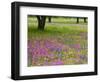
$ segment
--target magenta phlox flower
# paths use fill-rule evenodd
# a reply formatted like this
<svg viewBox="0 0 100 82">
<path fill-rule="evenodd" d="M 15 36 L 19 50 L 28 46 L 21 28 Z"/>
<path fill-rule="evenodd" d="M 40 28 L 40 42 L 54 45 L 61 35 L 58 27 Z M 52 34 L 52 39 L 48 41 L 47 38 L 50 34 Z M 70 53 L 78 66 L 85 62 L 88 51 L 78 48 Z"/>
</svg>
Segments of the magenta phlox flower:
<svg viewBox="0 0 100 82">
<path fill-rule="evenodd" d="M 63 65 L 64 64 L 61 60 L 57 60 L 57 61 L 50 63 L 53 65 Z"/>
<path fill-rule="evenodd" d="M 80 44 L 76 44 L 75 43 L 74 48 L 79 49 L 81 48 Z"/>
</svg>

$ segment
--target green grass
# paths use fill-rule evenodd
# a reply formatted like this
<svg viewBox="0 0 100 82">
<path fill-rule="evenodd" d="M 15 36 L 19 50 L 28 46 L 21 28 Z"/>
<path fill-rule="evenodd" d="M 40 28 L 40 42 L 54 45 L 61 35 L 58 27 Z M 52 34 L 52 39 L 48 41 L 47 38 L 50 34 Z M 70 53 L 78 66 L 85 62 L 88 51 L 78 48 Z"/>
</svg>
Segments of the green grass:
<svg viewBox="0 0 100 82">
<path fill-rule="evenodd" d="M 28 30 L 30 31 L 28 32 L 29 37 L 31 37 L 34 36 L 36 34 L 37 36 L 42 33 L 42 35 L 52 35 L 55 36 L 55 34 L 61 34 L 62 36 L 63 34 L 73 35 L 73 34 L 76 34 L 76 35 L 81 33 L 87 32 L 87 28 L 85 27 L 84 29 L 83 27 L 81 28 L 80 26 L 70 26 L 71 25 L 63 26 L 63 25 L 62 26 L 60 25 L 60 26 L 59 25 L 50 25 L 50 24 L 46 23 L 44 31 L 41 31 L 37 29 L 37 25 L 34 24 L 34 23 L 33 24 L 29 24 Z M 33 24 L 34 24 L 34 25 Z"/>
<path fill-rule="evenodd" d="M 81 25 L 82 26 L 78 25 L 71 25 L 71 23 L 76 24 L 75 20 L 76 22 L 76 19 L 74 18 L 52 18 L 52 22 L 50 23 L 46 22 L 49 20 L 46 21 L 45 30 L 43 31 L 39 31 L 37 28 L 38 24 L 37 19 L 36 17 L 29 17 L 28 20 L 28 29 L 29 33 L 28 31 L 28 37 L 30 37 L 30 38 L 36 35 L 36 36 L 40 36 L 42 33 L 42 37 L 43 35 L 46 36 L 55 36 L 61 34 L 59 35 L 67 34 L 68 36 L 71 35 L 75 34 L 73 35 L 77 34 L 75 35 L 82 33 L 87 32 L 87 23 L 80 23 Z M 79 22 L 82 22 L 82 18 L 81 21 Z M 68 24 L 70 25 L 65 25 Z"/>
<path fill-rule="evenodd" d="M 47 26 L 44 31 L 41 31 L 36 28 L 32 27 L 29 28 L 28 31 L 29 29 L 28 33 L 28 37 L 31 38 L 37 38 L 35 37 L 40 38 L 46 37 L 51 38 L 49 37 L 55 38 L 55 37 L 60 39 L 63 38 L 61 39 L 65 38 L 66 43 L 65 41 L 66 45 L 67 43 L 69 44 L 73 44 L 78 42 L 79 41 L 80 42 L 81 40 L 81 43 L 86 43 L 86 41 L 84 41 L 84 37 L 85 36 L 87 35 L 87 29 L 86 28 L 84 29 L 80 29 L 80 27 L 65 27 L 59 28 L 52 26 Z M 82 36 L 81 35 L 83 32 L 84 36 Z"/>
<path fill-rule="evenodd" d="M 84 35 L 86 38 L 87 34 L 87 25 L 86 24 L 82 24 L 80 27 L 80 25 L 70 25 L 72 24 L 68 25 L 63 25 L 59 23 L 58 24 L 57 26 L 57 24 L 53 24 L 46 22 L 45 28 L 44 31 L 41 31 L 37 29 L 37 23 L 36 18 L 29 18 L 28 21 L 28 38 L 40 37 L 44 38 L 42 37 L 50 37 L 48 38 L 53 37 L 60 38 L 58 37 L 64 38 L 71 39 L 66 42 L 67 43 L 75 43 L 77 41 L 78 43 L 79 40 L 83 40 L 80 42 L 85 43 L 86 43 L 84 40 Z M 56 23 L 57 21 L 56 20 L 59 19 L 59 21 L 62 21 L 64 19 L 65 21 L 65 18 L 53 18 L 55 19 Z M 83 26 L 82 25 L 85 25 L 85 27 L 81 27 Z M 80 35 L 83 34 L 83 36 Z"/>
</svg>

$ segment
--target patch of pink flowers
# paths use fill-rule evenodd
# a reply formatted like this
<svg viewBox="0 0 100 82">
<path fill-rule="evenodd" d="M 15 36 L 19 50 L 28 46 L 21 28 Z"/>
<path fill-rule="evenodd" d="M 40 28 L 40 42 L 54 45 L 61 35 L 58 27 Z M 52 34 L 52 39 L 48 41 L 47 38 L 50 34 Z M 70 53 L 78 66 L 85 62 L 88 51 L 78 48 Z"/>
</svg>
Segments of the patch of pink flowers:
<svg viewBox="0 0 100 82">
<path fill-rule="evenodd" d="M 78 63 L 82 62 L 82 64 L 84 59 L 84 62 L 87 58 L 87 56 L 83 55 L 76 55 L 79 54 L 77 50 L 80 50 L 81 48 L 80 44 L 75 44 L 71 46 L 66 45 L 60 42 L 56 39 L 51 39 L 53 40 L 47 39 L 30 39 L 32 40 L 28 40 L 28 59 L 30 62 L 30 66 L 42 66 L 49 65 L 47 66 L 56 65 L 63 65 L 71 63 L 72 65 L 72 63 L 74 64 L 75 62 Z M 71 49 L 72 47 L 73 51 Z"/>
</svg>

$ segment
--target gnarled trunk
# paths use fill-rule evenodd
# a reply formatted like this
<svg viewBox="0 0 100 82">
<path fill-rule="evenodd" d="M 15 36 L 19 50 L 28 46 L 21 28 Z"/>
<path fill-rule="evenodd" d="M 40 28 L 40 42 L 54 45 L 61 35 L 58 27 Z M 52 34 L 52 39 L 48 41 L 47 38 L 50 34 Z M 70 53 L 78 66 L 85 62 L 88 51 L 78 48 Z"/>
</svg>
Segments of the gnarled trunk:
<svg viewBox="0 0 100 82">
<path fill-rule="evenodd" d="M 38 22 L 38 29 L 40 30 L 44 30 L 46 20 L 46 16 L 37 16 Z"/>
</svg>

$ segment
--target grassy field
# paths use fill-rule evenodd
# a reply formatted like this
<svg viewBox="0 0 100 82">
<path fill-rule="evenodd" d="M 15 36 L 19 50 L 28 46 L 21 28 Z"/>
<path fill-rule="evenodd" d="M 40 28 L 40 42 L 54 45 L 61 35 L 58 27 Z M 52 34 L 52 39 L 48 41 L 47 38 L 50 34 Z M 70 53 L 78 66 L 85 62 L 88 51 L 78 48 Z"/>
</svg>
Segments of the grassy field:
<svg viewBox="0 0 100 82">
<path fill-rule="evenodd" d="M 76 19 L 74 18 L 66 18 L 68 19 L 62 18 L 53 18 L 51 23 L 48 23 L 47 19 L 44 31 L 41 31 L 37 29 L 37 22 L 36 18 L 28 17 L 28 66 L 41 66 L 62 65 L 74 65 L 81 64 L 85 64 L 89 63 L 87 61 L 88 57 L 87 50 L 87 23 L 83 23 L 83 21 L 81 18 L 80 23 L 81 24 L 76 24 Z"/>
</svg>

